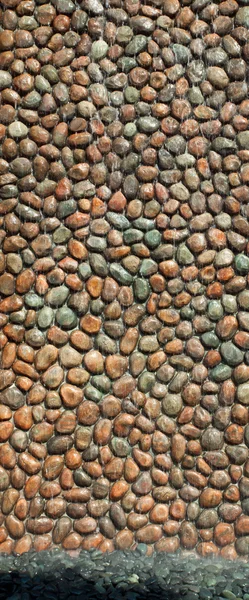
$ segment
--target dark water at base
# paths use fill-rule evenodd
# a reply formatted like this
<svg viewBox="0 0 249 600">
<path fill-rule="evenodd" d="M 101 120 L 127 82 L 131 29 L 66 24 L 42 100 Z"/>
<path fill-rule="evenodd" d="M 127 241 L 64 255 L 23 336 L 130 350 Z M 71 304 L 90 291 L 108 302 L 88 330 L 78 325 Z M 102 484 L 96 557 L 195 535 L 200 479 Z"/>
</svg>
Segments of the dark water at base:
<svg viewBox="0 0 249 600">
<path fill-rule="evenodd" d="M 117 551 L 110 554 L 104 554 L 96 550 L 89 552 L 83 551 L 75 558 L 59 550 L 13 556 L 1 555 L 0 560 L 0 600 L 91 600 L 109 598 L 115 600 L 163 599 L 168 600 L 249 600 L 249 561 L 230 561 L 216 557 L 204 558 L 182 553 L 172 554 L 155 553 L 151 556 L 146 556 L 146 547 L 141 543 L 135 552 L 125 551 Z"/>
</svg>

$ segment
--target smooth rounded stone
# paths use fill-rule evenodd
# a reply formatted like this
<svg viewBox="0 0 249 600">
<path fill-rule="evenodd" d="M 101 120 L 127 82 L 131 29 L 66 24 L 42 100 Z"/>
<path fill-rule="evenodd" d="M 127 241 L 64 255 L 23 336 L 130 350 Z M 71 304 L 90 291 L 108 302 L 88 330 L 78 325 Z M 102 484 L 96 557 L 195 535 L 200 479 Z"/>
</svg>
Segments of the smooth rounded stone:
<svg viewBox="0 0 249 600">
<path fill-rule="evenodd" d="M 162 406 L 164 411 L 166 415 L 171 417 L 176 416 L 178 415 L 181 410 L 182 406 L 182 399 L 180 395 L 174 394 L 169 394 L 168 392 L 162 402 Z"/>
<path fill-rule="evenodd" d="M 202 445 L 205 450 L 218 450 L 222 448 L 223 442 L 223 433 L 217 429 L 215 428 L 210 427 L 202 434 L 201 441 Z"/>
<path fill-rule="evenodd" d="M 230 366 L 226 365 L 222 363 L 215 367 L 210 371 L 210 378 L 216 382 L 221 382 L 226 380 L 230 378 L 232 374 L 232 370 Z"/>
<path fill-rule="evenodd" d="M 243 362 L 244 354 L 241 350 L 240 350 L 231 342 L 226 342 L 222 344 L 221 345 L 220 350 L 223 358 L 230 366 L 234 366 L 238 365 Z"/>
<path fill-rule="evenodd" d="M 148 117 L 146 116 L 144 117 L 140 117 L 137 122 L 138 129 L 142 132 L 145 133 L 152 133 L 158 130 L 159 126 L 159 122 L 156 118 L 152 117 Z"/>
<path fill-rule="evenodd" d="M 150 293 L 150 290 L 148 282 L 142 278 L 136 278 L 133 285 L 134 290 L 134 294 L 137 301 L 143 302 L 147 299 Z"/>
<path fill-rule="evenodd" d="M 12 82 L 12 77 L 10 73 L 3 70 L 0 70 L 0 89 L 2 90 L 11 86 Z"/>
<path fill-rule="evenodd" d="M 21 452 L 22 452 L 27 449 L 28 443 L 28 438 L 27 434 L 23 431 L 21 431 L 15 430 L 10 438 L 11 447 L 12 446 L 16 451 Z"/>
<path fill-rule="evenodd" d="M 111 447 L 113 452 L 115 456 L 120 457 L 125 457 L 129 455 L 131 450 L 130 446 L 126 440 L 121 438 L 115 437 L 114 436 L 111 440 Z"/>
<path fill-rule="evenodd" d="M 98 61 L 104 58 L 106 55 L 108 51 L 108 44 L 103 40 L 97 40 L 93 42 L 91 49 L 91 55 L 94 60 Z"/>
<path fill-rule="evenodd" d="M 65 286 L 61 286 L 53 288 L 47 293 L 46 300 L 49 305 L 57 308 L 63 305 L 65 302 L 69 294 L 69 289 Z"/>
<path fill-rule="evenodd" d="M 115 527 L 119 530 L 121 530 L 125 528 L 126 524 L 126 518 L 125 513 L 120 504 L 116 503 L 112 503 L 109 511 L 110 517 Z"/>
<path fill-rule="evenodd" d="M 240 403 L 247 406 L 249 403 L 249 383 L 245 382 L 245 383 L 238 385 L 237 390 L 237 398 Z"/>
<path fill-rule="evenodd" d="M 15 386 L 11 387 L 10 387 L 2 392 L 1 393 L 1 402 L 2 404 L 7 406 L 12 410 L 16 410 L 22 407 L 25 403 L 25 398 L 21 391 L 17 388 Z"/>
<path fill-rule="evenodd" d="M 245 447 L 241 446 L 226 446 L 226 453 L 229 458 L 230 461 L 236 465 L 240 465 L 244 463 L 248 456 L 248 451 Z M 246 440 L 246 431 L 245 433 L 245 442 Z"/>
<path fill-rule="evenodd" d="M 59 437 L 52 437 L 48 440 L 47 445 L 47 449 L 49 454 L 52 454 L 59 455 L 63 454 L 73 446 L 73 440 L 71 437 L 67 436 L 61 436 Z"/>
<path fill-rule="evenodd" d="M 143 393 L 147 393 L 151 390 L 155 383 L 155 375 L 152 373 L 144 371 L 139 377 L 138 382 L 138 386 L 139 390 L 143 392 Z"/>
<path fill-rule="evenodd" d="M 45 306 L 39 311 L 37 320 L 39 328 L 45 329 L 49 328 L 53 321 L 54 317 L 54 313 L 53 309 L 47 306 Z"/>
<path fill-rule="evenodd" d="M 242 254 L 238 254 L 240 255 L 236 255 L 235 260 L 234 258 L 235 263 L 235 267 L 237 272 L 244 275 L 248 273 L 249 271 L 249 257 L 246 256 Z"/>
<path fill-rule="evenodd" d="M 104 516 L 99 519 L 99 528 L 102 534 L 109 539 L 113 539 L 115 535 L 116 531 L 115 527 L 112 521 L 109 517 L 105 516 Z"/>
<path fill-rule="evenodd" d="M 214 263 L 217 268 L 221 268 L 226 267 L 231 265 L 234 259 L 234 256 L 231 250 L 227 249 L 225 249 L 218 252 L 217 253 L 215 257 Z"/>
<path fill-rule="evenodd" d="M 249 11 L 247 6 L 240 8 L 239 9 L 236 14 L 235 21 L 236 25 L 238 26 L 242 26 L 248 28 L 249 28 Z"/>
<path fill-rule="evenodd" d="M 237 302 L 236 297 L 233 296 L 229 294 L 223 294 L 222 299 L 222 304 L 226 312 L 233 314 L 236 312 L 237 312 Z"/>
<path fill-rule="evenodd" d="M 10 482 L 9 475 L 6 470 L 2 467 L 0 467 L 0 490 L 1 492 L 5 490 L 9 487 Z"/>
<path fill-rule="evenodd" d="M 114 279 L 115 279 L 122 285 L 129 285 L 132 283 L 133 279 L 132 275 L 127 271 L 118 263 L 114 263 L 110 264 L 110 273 Z"/>
<path fill-rule="evenodd" d="M 74 312 L 69 308 L 65 306 L 60 308 L 56 311 L 55 317 L 58 324 L 60 326 L 64 329 L 69 330 L 73 329 L 76 326 L 77 322 L 77 318 Z"/>
<path fill-rule="evenodd" d="M 12 123 L 11 123 L 8 128 L 8 132 L 10 137 L 18 139 L 21 139 L 27 136 L 28 132 L 28 128 L 20 121 L 16 121 Z"/>
<path fill-rule="evenodd" d="M 177 253 L 177 260 L 180 265 L 191 265 L 194 260 L 194 256 L 190 251 L 185 244 L 183 244 L 179 246 Z"/>
</svg>

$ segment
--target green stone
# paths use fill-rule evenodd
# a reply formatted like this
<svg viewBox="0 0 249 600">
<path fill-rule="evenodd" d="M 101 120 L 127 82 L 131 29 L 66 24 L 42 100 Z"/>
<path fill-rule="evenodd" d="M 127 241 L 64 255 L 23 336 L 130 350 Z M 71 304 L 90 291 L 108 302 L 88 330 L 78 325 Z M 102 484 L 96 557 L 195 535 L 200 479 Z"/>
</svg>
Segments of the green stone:
<svg viewBox="0 0 249 600">
<path fill-rule="evenodd" d="M 20 217 L 25 221 L 27 222 L 29 221 L 36 222 L 40 221 L 40 213 L 29 206 L 23 205 L 19 203 L 15 208 L 15 211 L 18 215 Z"/>
<path fill-rule="evenodd" d="M 131 448 L 128 442 L 123 438 L 113 437 L 111 441 L 111 448 L 115 455 L 119 457 L 125 457 L 129 455 L 130 454 Z"/>
<path fill-rule="evenodd" d="M 147 44 L 147 40 L 146 36 L 142 35 L 137 35 L 133 37 L 133 38 L 130 42 L 125 49 L 125 53 L 128 55 L 133 56 L 140 53 L 141 52 L 146 48 Z"/>
<path fill-rule="evenodd" d="M 138 388 L 141 392 L 145 393 L 149 392 L 155 383 L 155 375 L 152 373 L 145 371 L 139 376 L 138 381 Z"/>
<path fill-rule="evenodd" d="M 109 47 L 107 43 L 103 40 L 99 39 L 101 40 L 94 41 L 92 44 L 91 51 L 91 55 L 94 60 L 98 61 L 104 58 L 106 55 L 108 51 Z"/>
<path fill-rule="evenodd" d="M 222 343 L 220 348 L 221 354 L 222 356 L 229 365 L 234 367 L 242 363 L 244 357 L 244 353 L 231 342 L 229 340 L 228 342 Z"/>
<path fill-rule="evenodd" d="M 101 401 L 103 395 L 102 392 L 92 385 L 90 384 L 88 384 L 84 389 L 84 394 L 86 398 L 93 401 L 97 403 Z"/>
<path fill-rule="evenodd" d="M 139 217 L 139 218 L 133 221 L 133 227 L 134 227 L 140 230 L 147 232 L 150 230 L 151 230 L 154 228 L 154 224 L 152 220 L 147 219 L 143 217 Z"/>
<path fill-rule="evenodd" d="M 101 254 L 93 253 L 89 255 L 89 259 L 90 265 L 94 273 L 101 277 L 106 277 L 108 274 L 108 267 L 107 263 L 105 259 Z"/>
<path fill-rule="evenodd" d="M 177 416 L 182 408 L 182 402 L 181 395 L 179 394 L 173 394 L 167 393 L 162 402 L 162 406 L 164 411 L 166 415 L 171 417 L 176 416 Z"/>
<path fill-rule="evenodd" d="M 204 98 L 199 87 L 194 86 L 190 88 L 188 92 L 188 98 L 191 104 L 196 105 L 200 105 L 204 102 Z"/>
<path fill-rule="evenodd" d="M 122 161 L 121 166 L 120 168 L 122 172 L 131 174 L 132 172 L 133 174 L 139 164 L 139 159 L 138 155 L 132 152 L 131 151 Z"/>
<path fill-rule="evenodd" d="M 128 219 L 123 215 L 113 212 L 108 212 L 106 216 L 109 223 L 114 227 L 119 230 L 123 231 L 126 229 L 130 228 L 130 223 Z"/>
<path fill-rule="evenodd" d="M 62 225 L 53 233 L 53 240 L 55 244 L 62 244 L 68 242 L 72 235 L 71 230 L 66 227 Z"/>
<path fill-rule="evenodd" d="M 73 186 L 73 194 L 77 199 L 84 198 L 91 198 L 95 193 L 95 187 L 89 180 L 85 180 L 80 182 Z"/>
<path fill-rule="evenodd" d="M 90 235 L 87 240 L 87 244 L 86 242 L 87 248 L 91 251 L 102 252 L 106 249 L 107 245 L 106 239 L 99 236 Z"/>
<path fill-rule="evenodd" d="M 237 298 L 238 302 L 240 308 L 244 310 L 248 310 L 249 308 L 249 290 L 247 289 L 244 290 L 238 294 Z"/>
<path fill-rule="evenodd" d="M 116 37 L 118 44 L 128 44 L 132 38 L 133 36 L 133 31 L 129 26 L 125 26 L 125 25 L 117 28 Z"/>
<path fill-rule="evenodd" d="M 46 302 L 53 307 L 59 307 L 63 305 L 68 297 L 69 293 L 69 289 L 66 286 L 62 285 L 53 288 L 49 290 L 46 296 Z"/>
<path fill-rule="evenodd" d="M 223 363 L 220 363 L 220 364 L 213 368 L 210 372 L 210 378 L 215 381 L 219 383 L 224 381 L 230 378 L 232 374 L 232 370 L 231 367 Z"/>
<path fill-rule="evenodd" d="M 46 329 L 47 328 L 52 324 L 54 316 L 54 312 L 51 307 L 45 306 L 44 306 L 38 314 L 38 323 L 39 327 Z"/>
<path fill-rule="evenodd" d="M 149 297 L 150 293 L 150 287 L 147 281 L 141 278 L 136 278 L 133 285 L 134 293 L 135 297 L 138 301 L 143 302 Z"/>
<path fill-rule="evenodd" d="M 91 384 L 96 388 L 102 392 L 108 393 L 110 391 L 111 387 L 111 382 L 109 378 L 107 376 L 103 375 L 96 375 L 91 378 Z"/>
<path fill-rule="evenodd" d="M 176 62 L 182 64 L 187 64 L 191 57 L 191 53 L 189 49 L 181 44 L 177 44 L 177 43 L 172 45 L 172 49 L 176 59 Z"/>
<path fill-rule="evenodd" d="M 186 145 L 186 141 L 183 137 L 179 135 L 175 135 L 167 139 L 166 145 L 166 149 L 170 152 L 176 155 L 183 154 L 185 151 Z M 171 187 L 172 192 L 175 188 L 175 186 L 186 187 L 182 184 L 178 183 L 180 184 L 174 184 Z M 186 192 L 184 200 L 189 198 L 186 197 Z M 179 200 L 183 201 L 183 198 Z M 179 199 L 178 196 L 177 199 Z"/>
<path fill-rule="evenodd" d="M 47 78 L 46 78 L 41 75 L 37 75 L 35 78 L 35 88 L 40 92 L 43 94 L 46 93 L 50 93 L 52 89 L 50 84 Z"/>
<path fill-rule="evenodd" d="M 222 595 L 223 597 L 228 599 L 229 600 L 236 600 L 236 596 L 232 591 L 228 590 L 224 589 L 226 590 L 223 590 Z"/>
<path fill-rule="evenodd" d="M 32 109 L 32 110 L 36 109 L 40 106 L 41 100 L 42 99 L 41 96 L 36 90 L 32 90 L 32 92 L 31 92 L 24 97 L 22 102 L 23 106 L 23 108 L 28 109 Z"/>
<path fill-rule="evenodd" d="M 93 299 L 90 304 L 90 309 L 93 314 L 97 316 L 102 314 L 103 311 L 105 307 L 105 305 L 101 298 L 95 298 L 97 299 Z"/>
<path fill-rule="evenodd" d="M 228 294 L 223 294 L 221 301 L 225 311 L 230 314 L 233 314 L 237 312 L 237 301 L 235 296 Z"/>
<path fill-rule="evenodd" d="M 77 204 L 75 200 L 74 199 L 70 199 L 68 200 L 67 200 L 60 202 L 57 211 L 57 217 L 62 220 L 63 219 L 72 214 L 76 212 L 77 206 Z"/>
<path fill-rule="evenodd" d="M 117 65 L 120 71 L 126 73 L 130 72 L 129 71 L 137 66 L 137 64 L 134 58 L 126 57 L 123 56 L 118 60 Z"/>
<path fill-rule="evenodd" d="M 41 308 L 44 304 L 44 299 L 39 296 L 33 292 L 32 291 L 25 294 L 24 301 L 25 299 L 25 303 L 29 308 L 34 309 L 36 310 Z"/>
<path fill-rule="evenodd" d="M 127 271 L 118 263 L 112 263 L 110 266 L 110 272 L 113 277 L 122 285 L 131 285 L 133 278 L 131 274 Z"/>
<path fill-rule="evenodd" d="M 140 349 L 142 353 L 149 353 L 157 351 L 159 348 L 159 344 L 156 336 L 154 335 L 143 335 L 145 336 L 141 336 L 139 343 L 139 351 Z"/>
<path fill-rule="evenodd" d="M 144 237 L 144 241 L 146 245 L 147 246 L 152 249 L 154 249 L 158 247 L 160 243 L 161 239 L 161 235 L 159 231 L 155 229 L 153 229 L 145 234 Z"/>
<path fill-rule="evenodd" d="M 247 274 L 249 271 L 249 257 L 242 254 L 238 254 L 235 258 L 235 267 L 238 272 L 243 275 Z"/>
<path fill-rule="evenodd" d="M 192 264 L 194 260 L 194 256 L 193 255 L 185 244 L 181 244 L 178 249 L 177 254 L 177 262 L 181 265 L 188 265 Z"/>
<path fill-rule="evenodd" d="M 89 264 L 87 263 L 81 263 L 79 266 L 79 274 L 81 278 L 85 281 L 91 276 L 92 272 L 92 270 Z"/>
<path fill-rule="evenodd" d="M 201 340 L 206 347 L 211 348 L 218 348 L 220 342 L 218 337 L 217 337 L 215 333 L 210 331 L 211 332 L 206 332 L 201 336 Z"/>
<path fill-rule="evenodd" d="M 181 308 L 180 313 L 182 319 L 191 320 L 193 319 L 195 315 L 195 311 L 189 306 L 185 306 Z"/>
<path fill-rule="evenodd" d="M 74 2 L 71 0 L 56 0 L 55 4 L 57 9 L 58 13 L 67 14 L 72 14 L 75 10 L 76 7 L 75 6 Z"/>
<path fill-rule="evenodd" d="M 34 17 L 28 16 L 24 16 L 18 19 L 18 25 L 19 29 L 23 29 L 25 30 L 32 31 L 38 27 L 39 27 L 38 23 Z"/>
<path fill-rule="evenodd" d="M 80 115 L 86 119 L 91 118 L 95 115 L 96 111 L 96 108 L 92 102 L 88 101 L 82 101 L 77 104 L 77 110 Z"/>
<path fill-rule="evenodd" d="M 236 14 L 235 21 L 236 25 L 239 26 L 245 27 L 249 29 L 249 6 L 245 6 L 245 7 L 239 9 Z"/>
<path fill-rule="evenodd" d="M 135 243 L 140 242 L 143 238 L 143 233 L 139 230 L 134 228 L 130 228 L 130 229 L 125 231 L 123 235 L 124 243 L 128 245 L 131 245 Z"/>
<path fill-rule="evenodd" d="M 127 123 L 124 128 L 123 133 L 124 137 L 131 138 L 137 133 L 137 129 L 135 123 Z"/>
<path fill-rule="evenodd" d="M 57 70 L 54 66 L 50 65 L 44 65 L 41 69 L 41 75 L 44 77 L 53 85 L 59 82 L 59 78 Z"/>
<path fill-rule="evenodd" d="M 247 382 L 245 382 L 237 387 L 237 398 L 240 403 L 244 405 L 249 405 L 249 383 Z"/>
<path fill-rule="evenodd" d="M 146 133 L 152 133 L 156 132 L 159 128 L 160 124 L 158 120 L 156 118 L 148 116 L 143 116 L 145 117 L 140 117 L 137 122 L 138 127 L 141 132 Z"/>
<path fill-rule="evenodd" d="M 115 341 L 105 334 L 101 333 L 99 333 L 96 339 L 96 346 L 99 350 L 99 351 L 104 353 L 105 354 L 115 354 L 117 351 L 117 344 Z"/>
<path fill-rule="evenodd" d="M 230 154 L 236 151 L 236 146 L 235 141 L 221 136 L 216 137 L 212 142 L 212 149 L 222 155 L 225 155 Z"/>
<path fill-rule="evenodd" d="M 133 104 L 134 104 L 139 101 L 140 93 L 138 89 L 132 86 L 129 86 L 125 89 L 124 94 L 124 95 L 126 102 Z"/>
<path fill-rule="evenodd" d="M 140 268 L 140 273 L 142 277 L 149 277 L 153 274 L 157 272 L 158 268 L 158 266 L 156 262 L 151 259 L 143 259 Z"/>
<path fill-rule="evenodd" d="M 189 168 L 194 166 L 196 161 L 195 157 L 192 155 L 186 152 L 183 154 L 181 154 L 175 158 L 177 166 L 181 168 Z"/>
<path fill-rule="evenodd" d="M 59 326 L 60 326 L 64 329 L 69 330 L 74 328 L 77 324 L 77 318 L 75 314 L 71 309 L 66 306 L 59 308 L 56 312 L 56 320 Z"/>
<path fill-rule="evenodd" d="M 222 306 L 220 302 L 216 300 L 212 300 L 208 303 L 207 312 L 209 318 L 215 321 L 216 321 L 220 320 L 223 316 L 224 313 L 223 310 Z"/>
</svg>

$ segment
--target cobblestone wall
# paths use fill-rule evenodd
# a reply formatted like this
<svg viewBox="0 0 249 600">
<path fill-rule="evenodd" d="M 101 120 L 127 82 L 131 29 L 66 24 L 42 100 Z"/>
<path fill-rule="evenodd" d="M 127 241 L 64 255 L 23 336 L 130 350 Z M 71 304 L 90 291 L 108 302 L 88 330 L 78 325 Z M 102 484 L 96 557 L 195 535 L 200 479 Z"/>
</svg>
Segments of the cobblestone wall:
<svg viewBox="0 0 249 600">
<path fill-rule="evenodd" d="M 67 550 L 97 547 L 104 551 L 136 547 L 139 541 L 166 552 L 196 548 L 199 554 L 219 553 L 229 558 L 249 554 L 249 351 L 249 223 L 249 143 L 248 114 L 249 5 L 247 0 L 106 0 L 51 0 L 2 0 L 0 15 L 0 130 L 1 146 L 0 169 L 0 287 L 1 359 L 0 382 L 0 551 L 21 553 L 33 548 L 40 550 L 60 545 Z"/>
</svg>

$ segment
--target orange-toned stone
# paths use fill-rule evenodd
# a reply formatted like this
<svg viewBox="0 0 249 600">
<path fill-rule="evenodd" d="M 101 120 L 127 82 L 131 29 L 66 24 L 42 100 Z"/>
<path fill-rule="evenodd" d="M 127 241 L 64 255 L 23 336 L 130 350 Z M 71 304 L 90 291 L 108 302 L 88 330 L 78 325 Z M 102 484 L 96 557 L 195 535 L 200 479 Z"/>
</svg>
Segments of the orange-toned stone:
<svg viewBox="0 0 249 600">
<path fill-rule="evenodd" d="M 81 328 L 87 333 L 92 334 L 96 334 L 100 330 L 101 324 L 101 319 L 92 315 L 88 314 L 81 319 L 80 324 Z"/>
<path fill-rule="evenodd" d="M 119 500 L 125 495 L 129 488 L 129 484 L 124 481 L 125 480 L 121 480 L 114 483 L 110 491 L 110 499 L 115 502 Z"/>
<path fill-rule="evenodd" d="M 219 490 L 211 489 L 212 488 L 207 488 L 201 493 L 200 498 L 200 506 L 204 508 L 213 508 L 219 505 L 220 501 L 221 503 L 222 494 Z"/>
<path fill-rule="evenodd" d="M 227 523 L 218 523 L 214 529 L 214 542 L 219 546 L 223 547 L 234 542 L 235 538 L 234 529 L 232 525 Z"/>
</svg>

